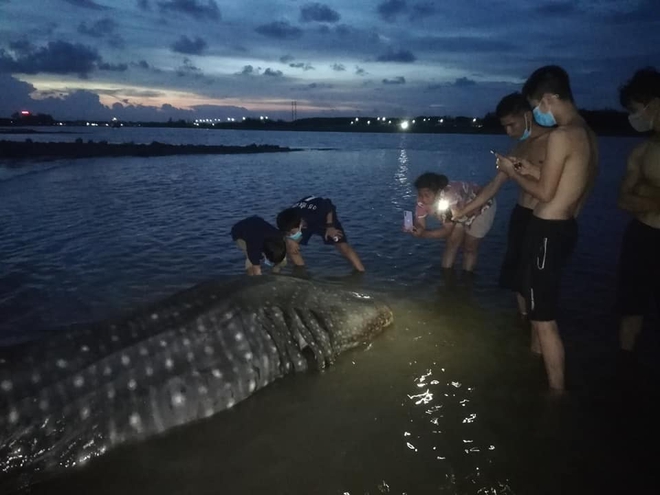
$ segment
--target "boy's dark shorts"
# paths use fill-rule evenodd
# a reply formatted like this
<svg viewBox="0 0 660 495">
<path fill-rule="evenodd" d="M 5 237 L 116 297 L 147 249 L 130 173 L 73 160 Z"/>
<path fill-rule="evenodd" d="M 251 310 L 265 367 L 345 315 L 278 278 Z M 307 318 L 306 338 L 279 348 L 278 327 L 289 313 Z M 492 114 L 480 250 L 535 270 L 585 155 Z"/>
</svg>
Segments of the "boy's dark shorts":
<svg viewBox="0 0 660 495">
<path fill-rule="evenodd" d="M 318 225 L 313 225 L 308 228 L 307 227 L 302 229 L 302 237 L 300 241 L 300 245 L 307 245 L 309 240 L 313 235 L 317 235 L 321 237 L 325 245 L 333 245 L 347 242 L 347 236 L 340 221 L 337 216 L 336 210 L 333 210 L 333 220 L 334 218 L 333 226 L 342 232 L 343 236 L 336 241 L 332 238 L 326 239 L 325 234 L 326 228 L 325 223 Z"/>
<path fill-rule="evenodd" d="M 617 288 L 617 306 L 621 316 L 642 316 L 647 312 L 652 295 L 655 300 L 657 311 L 660 311 L 660 229 L 651 227 L 634 218 L 627 227 L 624 234 L 619 258 Z"/>
<path fill-rule="evenodd" d="M 516 204 L 511 213 L 508 229 L 507 244 L 507 248 L 500 271 L 499 284 L 501 288 L 508 289 L 522 294 L 523 289 L 521 267 L 522 254 L 526 230 L 533 213 L 532 209 L 526 208 Z"/>
<path fill-rule="evenodd" d="M 526 300 L 528 318 L 532 321 L 551 321 L 556 320 L 562 272 L 570 257 L 576 245 L 578 236 L 578 229 L 576 219 L 560 220 L 545 220 L 532 215 L 529 221 L 522 252 L 523 268 L 523 294 Z"/>
</svg>

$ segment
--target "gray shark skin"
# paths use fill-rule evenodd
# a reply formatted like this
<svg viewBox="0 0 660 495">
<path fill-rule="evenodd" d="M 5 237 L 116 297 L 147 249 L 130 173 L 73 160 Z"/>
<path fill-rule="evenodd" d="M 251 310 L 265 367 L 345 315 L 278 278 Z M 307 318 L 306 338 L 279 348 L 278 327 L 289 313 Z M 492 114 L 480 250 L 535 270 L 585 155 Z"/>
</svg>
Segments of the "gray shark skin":
<svg viewBox="0 0 660 495">
<path fill-rule="evenodd" d="M 45 474 L 80 465 L 118 445 L 143 439 L 227 409 L 286 374 L 306 371 L 311 365 L 301 351 L 306 348 L 312 367 L 323 368 L 331 364 L 339 354 L 372 339 L 392 322 L 392 312 L 378 297 L 336 286 L 282 276 L 261 276 L 203 283 L 124 317 L 68 332 L 60 332 L 32 344 L 0 350 L 0 477 L 21 478 L 20 485 L 32 483 Z"/>
</svg>

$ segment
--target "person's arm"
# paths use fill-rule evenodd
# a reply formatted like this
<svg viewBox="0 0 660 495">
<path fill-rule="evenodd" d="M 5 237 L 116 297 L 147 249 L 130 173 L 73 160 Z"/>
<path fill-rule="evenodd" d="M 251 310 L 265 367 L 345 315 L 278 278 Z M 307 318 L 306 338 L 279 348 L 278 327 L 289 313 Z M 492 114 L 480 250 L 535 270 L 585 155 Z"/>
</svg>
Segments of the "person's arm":
<svg viewBox="0 0 660 495">
<path fill-rule="evenodd" d="M 483 188 L 475 198 L 475 199 L 468 203 L 462 208 L 452 213 L 454 218 L 456 219 L 471 215 L 472 213 L 480 208 L 487 202 L 494 197 L 509 177 L 504 172 L 498 171 L 497 175 Z"/>
<path fill-rule="evenodd" d="M 246 253 L 248 259 L 252 265 L 248 270 L 248 275 L 261 275 L 261 268 L 260 266 L 262 255 L 263 238 L 262 240 L 257 233 L 251 231 L 250 235 L 246 235 L 245 241 L 246 245 Z"/>
<path fill-rule="evenodd" d="M 334 227 L 334 207 L 330 199 L 325 199 L 325 207 L 327 210 L 325 216 L 325 238 L 327 239 L 336 237 L 340 239 L 343 235 L 343 232 L 339 230 Z"/>
<path fill-rule="evenodd" d="M 640 181 L 642 180 L 641 167 L 641 157 L 643 153 L 645 144 L 634 149 L 630 155 L 627 162 L 626 173 L 621 184 L 617 203 L 619 208 L 632 213 L 638 213 L 651 212 L 660 210 L 660 198 L 656 197 L 648 197 L 645 195 L 638 195 L 633 192 L 636 188 L 641 186 Z"/>
<path fill-rule="evenodd" d="M 293 264 L 297 266 L 304 266 L 305 263 L 300 253 L 299 245 L 297 242 L 290 239 L 286 239 L 286 246 L 287 254 L 290 258 Z"/>
<path fill-rule="evenodd" d="M 547 150 L 545 161 L 538 180 L 533 177 L 519 174 L 515 170 L 514 164 L 520 162 L 527 162 L 524 166 L 531 165 L 527 160 L 497 155 L 500 161 L 499 168 L 505 172 L 508 176 L 514 180 L 528 193 L 540 201 L 546 203 L 551 201 L 554 197 L 567 159 L 570 153 L 570 141 L 566 130 L 562 129 L 558 129 L 551 132 L 548 138 Z"/>
</svg>

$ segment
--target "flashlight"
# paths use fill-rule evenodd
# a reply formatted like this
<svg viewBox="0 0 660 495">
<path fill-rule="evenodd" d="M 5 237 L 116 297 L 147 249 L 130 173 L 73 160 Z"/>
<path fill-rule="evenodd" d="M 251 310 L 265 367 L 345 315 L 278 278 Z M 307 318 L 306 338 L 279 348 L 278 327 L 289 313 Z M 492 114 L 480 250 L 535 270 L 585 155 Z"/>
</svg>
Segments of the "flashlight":
<svg viewBox="0 0 660 495">
<path fill-rule="evenodd" d="M 442 199 L 438 201 L 437 205 L 437 209 L 440 211 L 444 211 L 448 209 L 449 207 L 449 201 L 445 199 Z"/>
</svg>

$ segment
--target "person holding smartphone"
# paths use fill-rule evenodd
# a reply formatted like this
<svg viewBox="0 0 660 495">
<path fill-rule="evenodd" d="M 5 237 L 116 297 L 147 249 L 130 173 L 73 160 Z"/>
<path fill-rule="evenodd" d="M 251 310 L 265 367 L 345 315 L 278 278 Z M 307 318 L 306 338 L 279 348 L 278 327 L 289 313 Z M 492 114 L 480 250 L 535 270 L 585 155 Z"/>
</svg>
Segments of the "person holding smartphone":
<svg viewBox="0 0 660 495">
<path fill-rule="evenodd" d="M 496 108 L 496 115 L 508 136 L 516 141 L 509 153 L 527 160 L 524 165 L 519 162 L 515 163 L 518 173 L 537 177 L 546 153 L 547 141 L 550 129 L 537 124 L 532 114 L 532 108 L 520 92 L 514 92 L 502 98 Z M 526 306 L 522 288 L 520 264 L 524 236 L 528 224 L 538 200 L 520 187 L 517 202 L 511 213 L 508 228 L 506 252 L 500 270 L 499 287 L 513 291 L 516 295 L 519 315 L 523 323 L 528 324 Z M 493 178 L 474 199 L 454 214 L 460 216 L 468 215 L 482 207 L 487 201 L 494 197 L 508 179 L 507 174 L 498 169 Z M 540 353 L 539 341 L 533 333 L 531 348 L 534 353 Z M 490 153 L 497 154 L 492 149 Z"/>
<path fill-rule="evenodd" d="M 485 202 L 478 211 L 465 215 L 456 216 L 452 214 L 452 209 L 460 210 L 468 203 L 474 200 L 481 191 L 481 186 L 470 182 L 454 181 L 450 182 L 446 176 L 432 172 L 426 172 L 418 177 L 414 184 L 417 191 L 417 203 L 415 212 L 414 227 L 410 233 L 415 237 L 419 238 L 440 239 L 446 238 L 447 242 L 442 259 L 442 268 L 447 269 L 452 269 L 459 249 L 463 245 L 463 270 L 469 274 L 473 273 L 477 263 L 479 244 L 489 231 L 492 226 L 496 210 L 496 202 L 494 198 Z M 426 217 L 430 215 L 434 217 L 443 225 L 438 229 L 427 229 Z"/>
</svg>

